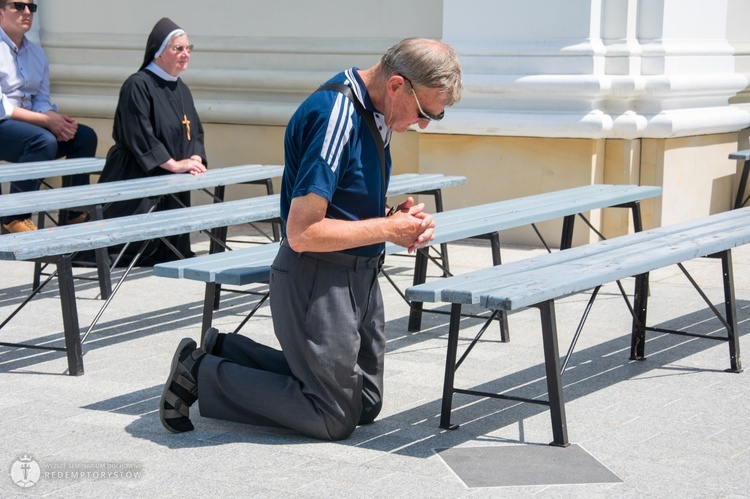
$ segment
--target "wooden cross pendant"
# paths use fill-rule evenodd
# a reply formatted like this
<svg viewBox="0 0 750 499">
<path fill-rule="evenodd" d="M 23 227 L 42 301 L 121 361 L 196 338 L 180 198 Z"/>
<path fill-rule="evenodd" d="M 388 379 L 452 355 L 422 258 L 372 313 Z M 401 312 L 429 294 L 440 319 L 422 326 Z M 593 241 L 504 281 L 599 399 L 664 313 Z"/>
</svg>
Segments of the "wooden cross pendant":
<svg viewBox="0 0 750 499">
<path fill-rule="evenodd" d="M 184 119 L 181 123 L 185 126 L 187 138 L 189 142 L 191 140 L 190 135 L 190 122 L 185 114 L 183 114 Z"/>
</svg>

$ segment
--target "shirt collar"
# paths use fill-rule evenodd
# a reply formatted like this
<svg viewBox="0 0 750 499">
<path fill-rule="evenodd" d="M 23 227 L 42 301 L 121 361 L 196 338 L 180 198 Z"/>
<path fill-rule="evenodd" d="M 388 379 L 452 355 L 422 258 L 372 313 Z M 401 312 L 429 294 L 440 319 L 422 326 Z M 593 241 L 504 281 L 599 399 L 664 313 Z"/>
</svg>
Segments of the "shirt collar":
<svg viewBox="0 0 750 499">
<path fill-rule="evenodd" d="M 0 28 L 0 39 L 8 45 L 13 52 L 18 53 L 23 45 L 24 45 L 25 37 L 23 38 L 21 47 L 16 46 L 16 45 L 2 28 Z"/>
<path fill-rule="evenodd" d="M 370 98 L 366 85 L 360 76 L 357 67 L 354 67 L 346 72 L 348 78 L 352 83 L 355 94 L 366 109 L 373 112 L 378 112 Z"/>
<path fill-rule="evenodd" d="M 177 81 L 178 77 L 171 75 L 165 71 L 160 67 L 153 61 L 147 65 L 144 69 L 148 70 L 153 73 L 160 78 L 167 81 Z"/>
</svg>

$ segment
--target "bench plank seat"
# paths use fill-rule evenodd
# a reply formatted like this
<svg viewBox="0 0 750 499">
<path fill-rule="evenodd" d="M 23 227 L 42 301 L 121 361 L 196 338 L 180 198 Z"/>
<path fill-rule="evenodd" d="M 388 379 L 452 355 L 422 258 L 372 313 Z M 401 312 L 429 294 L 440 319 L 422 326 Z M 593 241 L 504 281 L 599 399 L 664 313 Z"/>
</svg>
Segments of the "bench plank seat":
<svg viewBox="0 0 750 499">
<path fill-rule="evenodd" d="M 750 242 L 750 229 L 741 225 L 747 221 L 747 217 L 727 212 L 721 216 L 672 225 L 578 247 L 566 251 L 543 255 L 467 273 L 417 286 L 407 289 L 407 296 L 418 301 L 475 304 L 488 308 L 512 311 L 550 299 L 557 298 L 594 288 L 603 282 L 612 282 L 684 261 L 715 253 Z"/>
<path fill-rule="evenodd" d="M 548 390 L 555 445 L 568 445 L 554 309 L 554 300 L 625 278 L 635 276 L 635 293 L 631 339 L 631 360 L 643 360 L 645 356 L 647 306 L 649 290 L 648 277 L 651 271 L 697 258 L 711 256 L 721 258 L 724 283 L 726 318 L 719 317 L 727 330 L 727 338 L 715 338 L 729 342 L 730 372 L 741 372 L 731 256 L 731 249 L 750 242 L 750 206 L 690 221 L 649 230 L 559 252 L 547 254 L 410 287 L 405 295 L 412 300 L 452 303 L 441 418 L 441 427 L 452 428 L 450 418 L 452 393 L 467 393 L 505 398 L 501 395 L 454 389 L 453 384 L 461 305 L 474 304 L 488 309 L 509 312 L 531 307 L 539 308 L 541 312 Z"/>
<path fill-rule="evenodd" d="M 36 231 L 8 234 L 0 237 L 0 260 L 31 260 L 39 258 L 69 254 L 75 252 L 106 247 L 129 242 L 140 241 L 255 221 L 270 219 L 278 216 L 279 195 L 271 195 L 177 209 L 88 222 L 73 225 L 40 229 Z"/>
<path fill-rule="evenodd" d="M 241 268 L 263 266 L 269 267 L 278 249 L 278 243 L 272 243 L 264 245 L 251 247 L 227 252 L 199 256 L 189 259 L 163 263 L 154 266 L 154 273 L 158 276 L 172 278 L 184 278 L 207 282 L 216 282 L 224 284 L 244 285 L 267 280 L 268 270 L 263 274 L 255 274 L 255 270 L 250 270 L 248 275 L 244 276 Z M 458 176 L 446 176 L 438 174 L 401 174 L 391 177 L 388 190 L 388 196 L 392 196 L 437 190 L 448 187 L 462 185 L 466 182 L 466 177 Z M 238 270 L 226 281 L 222 280 L 219 274 L 234 269 Z M 393 252 L 404 250 L 400 246 L 390 245 L 389 250 Z"/>
<path fill-rule="evenodd" d="M 436 225 L 435 238 L 430 245 L 452 242 L 489 233 L 565 216 L 613 204 L 620 204 L 658 195 L 661 191 L 657 187 L 611 186 L 597 185 L 557 192 L 447 211 L 433 214 Z M 241 285 L 267 280 L 267 274 L 257 273 L 254 269 L 245 277 L 243 268 L 249 267 L 253 269 L 265 263 L 269 266 L 279 245 L 275 244 L 268 248 L 251 247 L 221 254 L 205 255 L 188 259 L 159 264 L 154 267 L 155 275 L 173 278 L 183 278 L 224 284 Z M 402 252 L 404 248 L 389 242 L 385 250 L 386 255 Z M 260 276 L 260 281 L 254 280 Z"/>
<path fill-rule="evenodd" d="M 556 192 L 447 211 L 433 214 L 436 223 L 435 238 L 430 245 L 454 241 L 561 217 L 607 206 L 622 204 L 660 195 L 661 189 L 657 187 L 594 185 Z M 250 247 L 225 253 L 208 255 L 159 264 L 154 267 L 155 275 L 172 278 L 185 278 L 207 282 L 214 282 L 225 274 L 230 277 L 221 283 L 240 285 L 258 282 L 251 279 L 242 279 L 242 267 L 249 263 L 254 267 L 264 262 L 268 254 L 276 254 L 269 248 Z M 385 251 L 387 255 L 404 251 L 403 247 L 387 242 Z M 237 272 L 228 272 L 234 268 Z M 277 249 L 279 245 L 271 245 Z"/>
<path fill-rule="evenodd" d="M 480 205 L 447 211 L 439 214 L 439 222 L 436 226 L 434 244 L 454 241 L 564 217 L 597 209 L 625 204 L 660 195 L 662 188 L 651 186 L 617 185 L 605 185 L 597 184 Z"/>
<path fill-rule="evenodd" d="M 100 173 L 103 169 L 105 162 L 105 158 L 76 158 L 74 159 L 65 159 L 19 163 L 14 163 L 0 164 L 0 183 L 21 181 L 25 180 L 38 179 L 79 174 L 91 174 Z"/>
<path fill-rule="evenodd" d="M 409 194 L 418 194 L 422 193 L 450 187 L 464 185 L 467 180 L 465 176 L 451 176 L 440 174 L 422 174 L 409 173 L 403 174 L 393 175 L 390 179 L 387 193 L 388 197 L 393 196 Z"/>
<path fill-rule="evenodd" d="M 40 213 L 38 227 L 44 228 L 43 213 L 53 210 L 63 210 L 71 208 L 86 209 L 94 220 L 102 218 L 102 207 L 113 202 L 144 198 L 149 198 L 154 204 L 163 196 L 195 190 L 202 190 L 209 193 L 215 201 L 223 199 L 225 186 L 242 183 L 264 183 L 269 194 L 273 192 L 271 179 L 280 176 L 283 172 L 283 165 L 243 165 L 209 170 L 205 174 L 196 176 L 188 174 L 161 175 L 144 178 L 40 191 L 16 193 L 0 197 L 0 217 L 30 211 Z M 106 268 L 106 256 L 101 250 L 96 255 L 99 272 L 99 283 L 103 299 L 111 293 L 110 282 Z M 41 264 L 36 264 L 34 273 L 33 288 L 39 286 L 42 269 Z M 274 224 L 274 237 L 278 241 L 279 232 L 277 224 Z M 207 189 L 211 188 L 215 191 L 212 195 Z M 90 158 L 85 161 L 91 162 Z"/>
<path fill-rule="evenodd" d="M 546 220 L 569 216 L 601 207 L 628 205 L 650 197 L 659 196 L 662 190 L 658 187 L 624 185 L 590 185 L 571 189 L 482 205 L 441 212 L 433 214 L 436 225 L 435 238 L 429 246 L 442 244 Z M 246 248 L 218 254 L 204 255 L 188 259 L 159 264 L 154 267 L 154 274 L 161 277 L 193 279 L 207 283 L 207 292 L 204 304 L 204 317 L 203 330 L 208 328 L 212 319 L 211 308 L 215 306 L 214 297 L 210 292 L 208 285 L 232 285 L 239 286 L 268 281 L 271 265 L 278 249 L 278 244 Z M 420 250 L 415 265 L 414 284 L 425 282 L 426 261 L 425 252 Z M 418 330 L 421 326 L 421 300 L 413 300 L 410 315 L 410 330 Z M 402 252 L 404 248 L 388 242 L 385 247 L 386 256 Z M 499 261 L 499 246 L 493 246 L 493 261 Z M 503 329 L 504 337 L 507 342 L 507 330 Z"/>
<path fill-rule="evenodd" d="M 284 165 L 242 165 L 223 168 L 212 169 L 201 175 L 181 174 L 167 175 L 95 184 L 43 191 L 26 192 L 0 196 L 0 216 L 4 216 L 31 211 L 36 212 L 101 205 L 120 201 L 173 194 L 180 192 L 219 187 L 236 184 L 259 181 L 281 176 Z"/>
</svg>

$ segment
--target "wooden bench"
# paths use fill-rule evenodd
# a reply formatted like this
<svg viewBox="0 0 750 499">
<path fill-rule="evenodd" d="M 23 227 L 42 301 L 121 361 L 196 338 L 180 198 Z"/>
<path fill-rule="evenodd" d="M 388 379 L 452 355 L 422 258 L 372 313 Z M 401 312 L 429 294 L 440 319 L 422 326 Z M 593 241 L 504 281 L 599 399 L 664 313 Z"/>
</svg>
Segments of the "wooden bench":
<svg viewBox="0 0 750 499">
<path fill-rule="evenodd" d="M 202 175 L 179 174 L 158 176 L 43 191 L 25 192 L 0 196 L 0 217 L 25 212 L 43 212 L 73 208 L 83 209 L 89 211 L 93 220 L 101 219 L 104 206 L 113 202 L 144 198 L 152 198 L 152 206 L 156 206 L 161 197 L 187 191 L 202 191 L 208 193 L 214 201 L 223 201 L 225 186 L 244 183 L 260 183 L 265 185 L 267 193 L 271 194 L 273 190 L 271 179 L 282 175 L 284 165 L 243 165 L 223 168 L 211 169 Z M 103 298 L 107 297 L 111 290 L 103 249 L 97 256 L 97 265 L 99 269 L 99 283 Z M 39 287 L 41 272 L 40 265 L 36 265 L 32 287 Z M 40 217 L 39 227 L 44 228 L 43 218 Z M 280 236 L 278 228 L 274 235 L 277 240 Z"/>
<path fill-rule="evenodd" d="M 555 313 L 555 300 L 587 290 L 594 289 L 587 312 L 600 286 L 636 275 L 635 281 L 630 359 L 645 360 L 646 330 L 655 330 L 646 326 L 649 290 L 649 271 L 680 263 L 688 260 L 706 256 L 721 258 L 724 278 L 725 317 L 709 302 L 709 307 L 718 315 L 727 331 L 727 337 L 704 336 L 680 331 L 675 333 L 728 341 L 730 372 L 741 372 L 731 253 L 731 248 L 750 243 L 750 207 L 711 216 L 697 220 L 659 228 L 472 272 L 411 287 L 405 292 L 411 300 L 451 303 L 451 309 L 440 427 L 454 429 L 450 419 L 453 393 L 459 393 L 549 405 L 550 410 L 554 445 L 567 446 L 568 440 L 561 377 L 585 321 L 585 312 L 562 368 L 559 357 Z M 473 304 L 494 311 L 512 312 L 531 307 L 538 308 L 541 313 L 543 345 L 549 401 L 543 401 L 520 398 L 506 393 L 499 394 L 454 388 L 455 372 L 486 328 L 486 324 L 457 363 L 456 358 L 462 305 Z M 675 332 L 659 328 L 658 332 Z"/>
<path fill-rule="evenodd" d="M 433 214 L 436 223 L 435 238 L 429 246 L 445 244 L 467 238 L 490 235 L 493 264 L 500 264 L 500 245 L 497 233 L 503 230 L 562 217 L 564 218 L 561 248 L 569 248 L 572 243 L 575 215 L 595 209 L 607 207 L 622 207 L 632 210 L 635 229 L 641 231 L 640 200 L 661 195 L 661 188 L 648 186 L 590 185 L 571 189 L 471 207 L 441 212 Z M 215 288 L 221 285 L 243 285 L 267 282 L 271 264 L 278 250 L 278 245 L 266 245 L 261 247 L 252 247 L 220 254 L 207 255 L 155 265 L 154 272 L 157 276 L 198 280 L 206 283 L 202 328 L 202 332 L 211 327 L 213 312 L 217 307 Z M 426 249 L 418 252 L 413 280 L 414 285 L 425 282 L 429 258 Z M 421 326 L 422 302 L 411 300 L 409 330 L 419 330 Z M 388 243 L 385 249 L 386 255 L 403 252 L 404 248 Z M 501 332 L 503 341 L 508 341 L 507 321 L 503 315 L 501 319 Z M 249 316 L 265 301 L 265 296 L 251 312 Z M 236 330 L 244 325 L 246 318 Z"/>
<path fill-rule="evenodd" d="M 65 348 L 9 343 L 0 343 L 0 345 L 59 350 L 66 350 L 70 375 L 83 375 L 82 342 L 91 331 L 127 275 L 123 275 L 82 339 L 79 325 L 73 280 L 72 255 L 79 251 L 92 250 L 120 244 L 144 241 L 197 231 L 223 228 L 229 226 L 277 218 L 279 211 L 278 194 L 239 200 L 88 222 L 74 225 L 53 227 L 31 232 L 8 234 L 0 237 L 0 260 L 36 261 L 54 264 L 56 268 L 64 326 Z M 8 322 L 9 318 L 0 327 Z"/>
<path fill-rule="evenodd" d="M 66 348 L 50 348 L 67 352 L 70 375 L 83 375 L 81 344 L 92 330 L 127 275 L 127 269 L 81 340 L 73 282 L 72 255 L 79 251 L 100 249 L 119 244 L 143 241 L 202 230 L 212 229 L 219 239 L 226 238 L 226 226 L 276 219 L 280 216 L 279 195 L 269 195 L 260 197 L 104 220 L 96 220 L 76 225 L 45 228 L 32 232 L 13 234 L 0 237 L 0 259 L 42 262 L 56 264 L 63 316 Z M 170 187 L 151 185 L 150 194 L 173 192 L 199 186 L 249 181 L 247 166 L 212 170 L 201 176 L 177 175 L 161 177 Z M 415 178 L 399 177 L 394 184 L 394 193 L 403 194 L 409 191 L 409 184 L 417 191 L 435 195 L 438 200 L 440 185 L 459 185 L 467 181 L 463 176 L 425 175 L 420 182 Z M 86 201 L 106 202 L 107 196 L 114 196 L 117 201 L 116 188 L 110 193 L 92 194 Z M 261 167 L 262 173 L 255 171 L 259 178 L 281 172 L 281 166 Z M 242 176 L 234 176 L 231 181 L 218 181 L 219 175 L 232 175 L 244 171 Z M 0 345 L 42 348 L 34 345 L 0 343 Z M 139 180 L 123 182 L 122 187 L 126 189 Z M 79 188 L 67 188 L 68 192 L 94 186 L 83 186 Z M 108 189 L 116 182 L 99 185 Z M 146 189 L 141 184 L 140 195 L 145 195 Z M 14 197 L 33 193 L 20 193 Z M 1 329 L 10 318 L 0 325 Z"/>
</svg>

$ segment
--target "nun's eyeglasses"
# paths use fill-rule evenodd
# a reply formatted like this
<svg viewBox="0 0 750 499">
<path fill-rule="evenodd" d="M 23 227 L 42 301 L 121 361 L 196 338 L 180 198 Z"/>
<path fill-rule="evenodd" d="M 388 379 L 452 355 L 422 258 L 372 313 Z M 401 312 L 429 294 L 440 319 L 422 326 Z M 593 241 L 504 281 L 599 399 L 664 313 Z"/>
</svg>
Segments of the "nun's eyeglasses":
<svg viewBox="0 0 750 499">
<path fill-rule="evenodd" d="M 34 13 L 38 10 L 38 5 L 33 3 L 28 3 L 17 1 L 19 2 L 8 2 L 3 4 L 0 8 L 3 8 L 7 6 L 13 6 L 15 10 L 20 12 L 24 12 L 27 7 L 30 13 Z"/>
<path fill-rule="evenodd" d="M 179 54 L 186 50 L 187 53 L 191 53 L 193 49 L 193 44 L 192 44 L 184 46 L 182 45 L 169 46 L 170 49 L 175 53 Z"/>
</svg>

